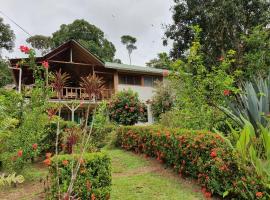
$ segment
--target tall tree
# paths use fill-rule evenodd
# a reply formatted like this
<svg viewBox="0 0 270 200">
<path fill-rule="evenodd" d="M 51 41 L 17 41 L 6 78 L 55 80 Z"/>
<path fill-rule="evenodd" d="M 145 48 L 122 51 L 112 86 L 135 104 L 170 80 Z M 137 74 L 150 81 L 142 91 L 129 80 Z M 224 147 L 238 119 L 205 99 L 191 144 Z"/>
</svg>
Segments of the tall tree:
<svg viewBox="0 0 270 200">
<path fill-rule="evenodd" d="M 10 51 L 13 49 L 14 45 L 15 36 L 13 31 L 8 24 L 4 24 L 3 20 L 4 19 L 0 18 L 0 87 L 1 87 L 12 82 L 12 77 L 9 69 L 8 68 L 8 63 L 4 60 L 1 57 L 1 50 L 4 49 Z"/>
<path fill-rule="evenodd" d="M 166 26 L 165 37 L 163 42 L 166 46 L 168 39 L 173 40 L 173 47 L 170 54 L 174 59 L 185 57 L 185 54 L 191 45 L 191 42 L 194 36 L 191 26 L 198 25 L 202 28 L 201 39 L 202 49 L 205 54 L 207 54 L 206 61 L 209 63 L 215 63 L 219 57 L 223 56 L 228 50 L 233 49 L 241 53 L 242 41 L 240 38 L 242 34 L 248 34 L 253 27 L 261 24 L 266 25 L 269 21 L 269 0 L 190 0 L 174 0 L 175 4 L 173 7 L 173 23 Z"/>
<path fill-rule="evenodd" d="M 30 37 L 26 39 L 27 43 L 31 44 L 31 46 L 41 51 L 42 55 L 43 55 L 49 52 L 49 51 L 52 47 L 52 41 L 51 37 L 40 35 L 35 35 Z"/>
<path fill-rule="evenodd" d="M 10 25 L 6 24 L 5 25 L 2 18 L 0 18 L 0 51 L 3 48 L 10 51 L 11 50 L 13 49 L 14 45 L 15 36 L 13 30 L 11 30 Z"/>
<path fill-rule="evenodd" d="M 137 41 L 137 39 L 129 35 L 123 35 L 121 38 L 121 40 L 122 44 L 126 45 L 126 48 L 128 51 L 129 58 L 130 62 L 130 66 L 131 64 L 131 55 L 132 51 L 137 49 L 137 46 L 136 48 L 135 44 Z"/>
<path fill-rule="evenodd" d="M 157 58 L 155 58 L 146 63 L 147 66 L 161 69 L 170 69 L 170 64 L 171 66 L 172 62 L 170 58 L 166 52 L 161 52 L 163 53 L 158 53 Z"/>
<path fill-rule="evenodd" d="M 54 48 L 60 45 L 69 40 L 73 39 L 79 42 L 85 47 L 92 53 L 96 55 L 100 58 L 105 61 L 112 61 L 114 57 L 116 51 L 115 47 L 111 42 L 106 39 L 102 30 L 86 21 L 82 19 L 78 19 L 69 24 L 61 24 L 60 29 L 53 33 L 51 37 L 47 37 L 45 36 L 41 37 L 40 35 L 29 38 L 29 43 L 31 40 L 31 44 L 39 45 L 43 50 L 49 40 L 51 44 L 47 46 Z M 42 42 L 46 39 L 44 43 Z"/>
</svg>

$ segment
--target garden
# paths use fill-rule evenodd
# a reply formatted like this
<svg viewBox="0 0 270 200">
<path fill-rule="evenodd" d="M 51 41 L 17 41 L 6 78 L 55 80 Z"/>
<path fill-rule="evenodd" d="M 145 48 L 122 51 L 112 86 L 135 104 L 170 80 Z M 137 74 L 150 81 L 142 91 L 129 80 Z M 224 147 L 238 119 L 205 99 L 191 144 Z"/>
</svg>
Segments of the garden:
<svg viewBox="0 0 270 200">
<path fill-rule="evenodd" d="M 251 1 L 243 6 L 235 5 L 233 1 L 225 1 L 220 5 L 204 3 L 199 8 L 193 3 L 175 1 L 173 9 L 173 24 L 166 26 L 164 44 L 173 39 L 173 47 L 169 55 L 162 53 L 146 64 L 151 67 L 166 69 L 162 82 L 156 80 L 152 98 L 146 102 L 142 101 L 138 93 L 130 89 L 118 91 L 108 100 L 99 101 L 97 97 L 101 95 L 105 83 L 103 79 L 94 73 L 79 79 L 79 85 L 84 91 L 91 104 L 85 101 L 75 100 L 69 102 L 70 106 L 86 109 L 85 116 L 80 123 L 64 120 L 63 88 L 71 81 L 70 75 L 60 70 L 54 72 L 50 71 L 50 63 L 46 60 L 38 62 L 35 48 L 22 45 L 19 50 L 27 57 L 16 64 L 16 69 L 26 68 L 33 73 L 34 87 L 28 88 L 23 86 L 21 92 L 3 86 L 10 82 L 9 71 L 5 69 L 5 78 L 0 81 L 0 199 L 59 199 L 63 200 L 88 199 L 94 200 L 175 199 L 201 199 L 270 200 L 270 39 L 269 16 L 269 3 L 262 1 Z M 154 120 L 153 124 L 147 124 L 147 105 L 151 110 Z M 128 51 L 131 64 L 131 52 L 137 48 L 133 37 L 132 49 Z M 8 64 L 1 60 L 0 67 Z M 251 15 L 242 16 L 245 12 Z M 58 98 L 51 101 L 53 96 Z"/>
</svg>

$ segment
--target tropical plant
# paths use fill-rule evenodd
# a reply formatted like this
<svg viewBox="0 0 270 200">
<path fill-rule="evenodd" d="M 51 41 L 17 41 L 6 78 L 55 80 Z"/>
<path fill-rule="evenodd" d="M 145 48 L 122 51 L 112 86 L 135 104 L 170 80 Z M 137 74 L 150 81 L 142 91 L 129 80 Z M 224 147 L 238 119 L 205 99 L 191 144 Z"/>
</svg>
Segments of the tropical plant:
<svg viewBox="0 0 270 200">
<path fill-rule="evenodd" d="M 126 45 L 126 48 L 128 51 L 129 58 L 130 62 L 130 66 L 131 64 L 131 55 L 132 51 L 137 49 L 137 46 L 136 48 L 135 44 L 137 40 L 137 39 L 129 35 L 124 35 L 121 37 L 121 41 L 123 45 Z"/>
<path fill-rule="evenodd" d="M 60 70 L 54 73 L 53 72 L 53 76 L 51 84 L 52 88 L 56 91 L 57 95 L 57 96 L 60 100 L 63 96 L 63 89 L 66 85 L 67 87 L 68 82 L 70 78 L 70 75 L 69 74 L 65 72 L 63 74 L 61 71 L 61 67 Z"/>
<path fill-rule="evenodd" d="M 270 113 L 270 74 L 267 79 L 259 78 L 253 82 L 248 82 L 244 83 L 242 88 L 242 92 L 237 95 L 235 99 L 233 98 L 229 99 L 229 104 L 231 111 L 221 106 L 221 109 L 239 124 L 243 127 L 245 123 L 244 123 L 243 119 L 247 120 L 252 124 L 256 131 L 259 129 L 259 125 L 262 125 L 263 127 L 267 127 L 268 123 L 267 117 Z"/>
<path fill-rule="evenodd" d="M 171 67 L 172 61 L 169 56 L 166 52 L 162 52 L 157 54 L 157 58 L 152 59 L 148 62 L 146 64 L 147 66 L 161 69 L 170 69 Z"/>
<path fill-rule="evenodd" d="M 3 18 L 0 17 L 0 51 L 3 48 L 7 50 L 12 50 L 14 46 L 15 35 L 14 33 L 12 29 L 11 31 L 10 25 L 6 24 L 3 23 Z"/>
<path fill-rule="evenodd" d="M 80 85 L 84 90 L 90 100 L 92 99 L 95 100 L 97 99 L 98 95 L 101 95 L 103 90 L 104 90 L 105 86 L 104 85 L 105 82 L 104 82 L 102 77 L 99 77 L 94 74 L 92 75 L 90 74 L 86 77 L 81 77 L 81 80 Z"/>
<path fill-rule="evenodd" d="M 111 120 L 119 124 L 124 125 L 133 125 L 138 122 L 140 117 L 144 112 L 144 107 L 142 103 L 139 99 L 138 94 L 129 89 L 130 90 L 126 90 L 118 92 L 109 103 L 109 115 Z"/>
</svg>

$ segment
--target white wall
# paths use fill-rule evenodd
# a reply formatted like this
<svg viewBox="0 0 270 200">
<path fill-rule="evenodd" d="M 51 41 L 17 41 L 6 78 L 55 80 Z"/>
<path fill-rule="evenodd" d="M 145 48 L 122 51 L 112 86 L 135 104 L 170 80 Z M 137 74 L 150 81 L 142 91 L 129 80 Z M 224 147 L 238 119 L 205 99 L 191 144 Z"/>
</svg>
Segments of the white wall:
<svg viewBox="0 0 270 200">
<path fill-rule="evenodd" d="M 153 94 L 154 89 L 153 87 L 149 87 L 133 85 L 120 84 L 119 83 L 118 88 L 119 91 L 126 90 L 130 89 L 138 93 L 140 100 L 144 101 L 144 102 L 151 99 L 154 93 Z"/>
</svg>

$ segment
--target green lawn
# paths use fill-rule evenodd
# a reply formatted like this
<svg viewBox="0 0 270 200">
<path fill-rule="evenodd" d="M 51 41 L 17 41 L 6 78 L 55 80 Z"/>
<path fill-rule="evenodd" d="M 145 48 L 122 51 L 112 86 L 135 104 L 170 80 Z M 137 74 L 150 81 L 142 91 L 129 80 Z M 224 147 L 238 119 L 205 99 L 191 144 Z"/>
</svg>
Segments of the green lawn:
<svg viewBox="0 0 270 200">
<path fill-rule="evenodd" d="M 114 200 L 180 200 L 195 200 L 204 199 L 201 193 L 197 192 L 201 189 L 189 182 L 179 178 L 177 175 L 170 170 L 164 168 L 164 166 L 155 161 L 151 159 L 145 159 L 144 157 L 136 155 L 132 153 L 117 149 L 107 150 L 112 160 L 112 188 L 111 199 Z"/>
</svg>

